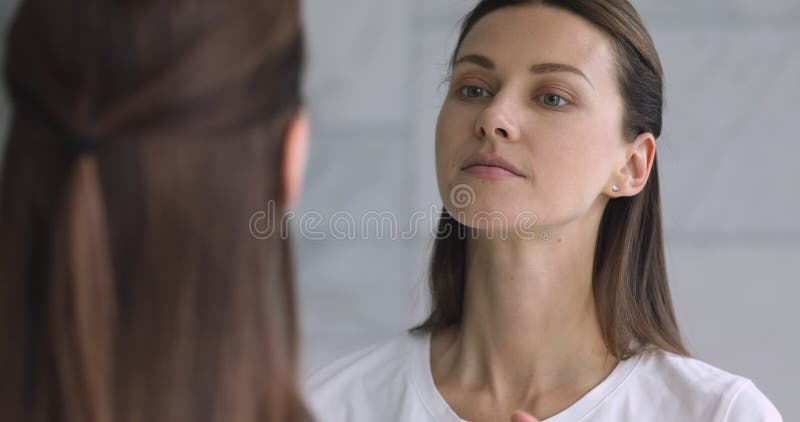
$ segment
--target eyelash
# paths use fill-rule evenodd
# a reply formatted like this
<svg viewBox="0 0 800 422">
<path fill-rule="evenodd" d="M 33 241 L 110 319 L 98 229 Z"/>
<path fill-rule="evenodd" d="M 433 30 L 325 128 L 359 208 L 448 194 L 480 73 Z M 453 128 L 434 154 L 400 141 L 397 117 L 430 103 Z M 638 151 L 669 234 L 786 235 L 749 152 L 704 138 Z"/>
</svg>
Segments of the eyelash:
<svg viewBox="0 0 800 422">
<path fill-rule="evenodd" d="M 549 108 L 554 109 L 559 108 L 573 104 L 573 102 L 561 95 L 554 93 L 550 92 L 548 93 L 542 94 L 535 97 L 540 103 Z M 467 100 L 472 99 L 487 97 L 492 95 L 489 91 L 485 89 L 478 86 L 472 85 L 465 85 L 458 89 L 458 95 L 462 98 Z M 562 104 L 555 106 L 544 103 L 543 98 L 548 96 L 552 96 L 562 100 L 564 104 Z M 490 95 L 469 96 L 465 93 L 470 89 L 478 89 Z"/>
<path fill-rule="evenodd" d="M 466 98 L 470 98 L 485 97 L 483 96 L 470 96 L 466 94 L 466 91 L 472 89 L 477 89 L 488 93 L 488 90 L 482 88 L 477 86 L 471 85 L 466 85 L 462 87 L 461 87 L 458 92 L 461 97 Z"/>
</svg>

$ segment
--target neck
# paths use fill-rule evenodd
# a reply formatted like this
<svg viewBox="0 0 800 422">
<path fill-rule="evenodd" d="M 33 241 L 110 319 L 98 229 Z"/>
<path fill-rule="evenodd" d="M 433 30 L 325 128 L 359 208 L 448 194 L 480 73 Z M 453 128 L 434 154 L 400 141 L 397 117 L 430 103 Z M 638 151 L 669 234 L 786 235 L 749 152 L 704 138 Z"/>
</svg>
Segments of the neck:
<svg viewBox="0 0 800 422">
<path fill-rule="evenodd" d="M 456 383 L 474 388 L 489 389 L 491 394 L 502 401 L 530 401 L 531 397 L 589 391 L 611 372 L 617 362 L 608 352 L 602 337 L 595 310 L 592 289 L 592 273 L 598 218 L 594 224 L 576 224 L 559 228 L 550 240 L 493 239 L 481 237 L 468 239 L 465 300 L 462 324 L 440 336 L 432 356 L 442 375 L 455 374 Z"/>
</svg>

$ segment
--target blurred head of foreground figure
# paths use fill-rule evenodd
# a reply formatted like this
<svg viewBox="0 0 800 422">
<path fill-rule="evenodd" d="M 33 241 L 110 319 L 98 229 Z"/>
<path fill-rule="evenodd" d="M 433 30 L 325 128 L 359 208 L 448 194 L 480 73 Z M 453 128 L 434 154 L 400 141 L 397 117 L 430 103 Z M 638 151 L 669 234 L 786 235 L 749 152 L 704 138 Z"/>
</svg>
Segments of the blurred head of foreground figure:
<svg viewBox="0 0 800 422">
<path fill-rule="evenodd" d="M 2 176 L 0 222 L 0 368 L 4 380 L 0 396 L 0 421 L 159 421 L 285 422 L 308 419 L 296 387 L 296 327 L 290 247 L 283 235 L 258 240 L 250 233 L 249 217 L 275 200 L 281 212 L 296 192 L 302 167 L 307 123 L 301 111 L 300 82 L 304 50 L 296 0 L 154 0 L 136 1 L 66 0 L 61 2 L 30 0 L 22 3 L 8 36 L 5 74 L 14 111 Z M 269 215 L 273 227 L 282 215 Z"/>
</svg>

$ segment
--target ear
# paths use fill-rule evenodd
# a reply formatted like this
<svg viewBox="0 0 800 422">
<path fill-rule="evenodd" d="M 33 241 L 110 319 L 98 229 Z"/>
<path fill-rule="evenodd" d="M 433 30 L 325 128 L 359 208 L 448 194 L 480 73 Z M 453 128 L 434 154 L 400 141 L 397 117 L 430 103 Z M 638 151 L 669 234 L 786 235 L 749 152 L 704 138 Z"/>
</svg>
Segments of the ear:
<svg viewBox="0 0 800 422">
<path fill-rule="evenodd" d="M 282 173 L 284 184 L 284 203 L 287 208 L 291 208 L 295 203 L 299 196 L 308 155 L 310 127 L 308 116 L 306 110 L 302 109 L 293 118 L 289 125 L 284 142 L 284 148 L 282 169 Z"/>
<path fill-rule="evenodd" d="M 612 184 L 618 184 L 620 187 L 619 191 L 610 193 L 611 196 L 635 196 L 645 187 L 653 164 L 656 152 L 656 140 L 652 133 L 641 133 L 631 144 L 630 142 L 626 148 L 626 161 L 612 180 Z M 611 191 L 610 186 L 607 190 Z"/>
</svg>

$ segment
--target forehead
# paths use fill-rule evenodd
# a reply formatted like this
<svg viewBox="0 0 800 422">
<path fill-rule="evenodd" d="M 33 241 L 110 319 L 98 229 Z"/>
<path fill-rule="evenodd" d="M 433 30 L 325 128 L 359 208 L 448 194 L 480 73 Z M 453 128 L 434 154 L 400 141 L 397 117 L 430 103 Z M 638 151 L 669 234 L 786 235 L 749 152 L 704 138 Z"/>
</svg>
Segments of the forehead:
<svg viewBox="0 0 800 422">
<path fill-rule="evenodd" d="M 610 37 L 601 30 L 585 19 L 568 11 L 544 5 L 521 5 L 502 8 L 486 15 L 475 24 L 464 40 L 459 50 L 458 57 L 470 54 L 479 54 L 490 58 L 499 68 L 517 65 L 527 67 L 533 64 L 550 62 L 568 64 L 579 68 L 593 80 L 609 78 L 613 75 L 614 55 Z"/>
</svg>

